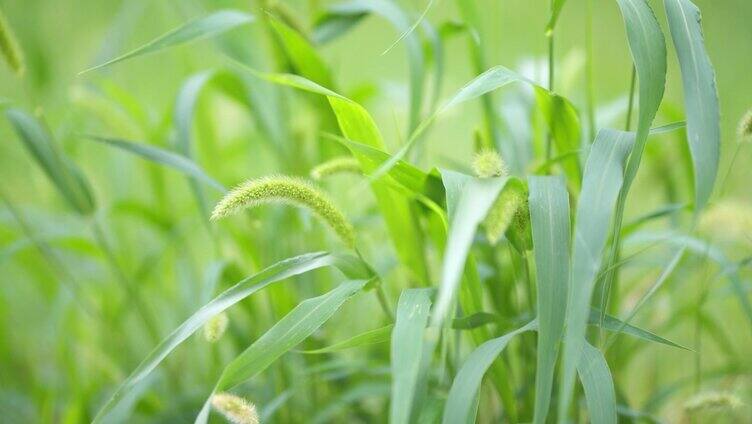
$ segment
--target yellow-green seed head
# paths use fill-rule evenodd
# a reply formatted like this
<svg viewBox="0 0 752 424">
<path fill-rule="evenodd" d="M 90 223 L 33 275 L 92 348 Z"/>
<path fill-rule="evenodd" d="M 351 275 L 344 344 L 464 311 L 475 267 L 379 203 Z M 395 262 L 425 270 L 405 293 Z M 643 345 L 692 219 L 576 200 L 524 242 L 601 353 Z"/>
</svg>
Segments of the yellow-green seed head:
<svg viewBox="0 0 752 424">
<path fill-rule="evenodd" d="M 752 140 L 752 109 L 749 109 L 744 115 L 740 121 L 738 127 L 738 136 L 740 141 L 747 141 Z"/>
<path fill-rule="evenodd" d="M 253 404 L 238 396 L 228 393 L 218 393 L 212 396 L 211 401 L 212 407 L 220 413 L 229 421 L 234 424 L 259 424 L 259 417 L 255 407 Z"/>
<path fill-rule="evenodd" d="M 285 176 L 271 176 L 246 181 L 233 189 L 216 205 L 212 213 L 211 219 L 216 220 L 234 214 L 244 208 L 250 208 L 269 203 L 283 203 L 308 209 L 332 228 L 342 241 L 350 247 L 354 247 L 355 241 L 355 229 L 324 192 L 309 182 L 301 178 Z"/>
<path fill-rule="evenodd" d="M 11 69 L 19 76 L 23 75 L 25 68 L 23 54 L 9 25 L 2 11 L 0 11 L 0 51 Z"/>
<path fill-rule="evenodd" d="M 318 165 L 311 170 L 310 175 L 315 180 L 319 180 L 332 175 L 343 173 L 360 173 L 361 170 L 359 162 L 353 157 L 342 156 L 331 159 Z"/>
<path fill-rule="evenodd" d="M 473 162 L 473 169 L 476 175 L 481 178 L 487 178 L 507 175 L 506 165 L 501 157 L 495 150 L 489 149 L 483 149 L 475 155 Z"/>
<path fill-rule="evenodd" d="M 497 198 L 487 215 L 484 222 L 487 237 L 491 244 L 497 243 L 512 223 L 517 215 L 518 211 L 523 205 L 526 199 L 523 192 L 515 187 L 511 186 L 507 186 Z"/>
<path fill-rule="evenodd" d="M 705 410 L 710 410 L 735 409 L 742 405 L 741 400 L 736 395 L 725 392 L 708 392 L 696 395 L 686 401 L 683 406 L 685 411 L 690 412 L 697 412 Z"/>
<path fill-rule="evenodd" d="M 229 319 L 226 313 L 223 312 L 218 314 L 213 317 L 204 325 L 203 332 L 205 340 L 211 343 L 217 342 L 222 336 L 225 332 L 227 328 L 229 323 Z"/>
</svg>

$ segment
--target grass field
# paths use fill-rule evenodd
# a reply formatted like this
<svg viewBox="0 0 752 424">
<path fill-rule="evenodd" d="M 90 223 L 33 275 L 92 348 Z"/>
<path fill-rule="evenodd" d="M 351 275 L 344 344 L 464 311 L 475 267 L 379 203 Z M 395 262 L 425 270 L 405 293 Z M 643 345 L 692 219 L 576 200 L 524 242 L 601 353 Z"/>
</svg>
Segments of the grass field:
<svg viewBox="0 0 752 424">
<path fill-rule="evenodd" d="M 739 423 L 752 421 L 752 170 L 752 3 L 744 0 L 442 0 L 171 0 L 167 1 L 5 0 L 0 7 L 0 421 L 12 423 L 447 423 Z"/>
</svg>

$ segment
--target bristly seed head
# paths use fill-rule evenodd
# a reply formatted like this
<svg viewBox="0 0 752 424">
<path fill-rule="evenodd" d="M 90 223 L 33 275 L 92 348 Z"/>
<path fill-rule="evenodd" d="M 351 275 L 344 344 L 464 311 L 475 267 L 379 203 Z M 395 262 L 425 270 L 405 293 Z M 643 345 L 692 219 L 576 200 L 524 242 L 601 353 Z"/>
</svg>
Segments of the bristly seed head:
<svg viewBox="0 0 752 424">
<path fill-rule="evenodd" d="M 213 317 L 204 325 L 203 332 L 205 340 L 211 343 L 217 342 L 222 336 L 225 332 L 228 326 L 229 322 L 229 318 L 225 312 L 221 312 Z"/>
<path fill-rule="evenodd" d="M 524 193 L 514 187 L 507 186 L 501 192 L 486 216 L 484 223 L 487 237 L 491 244 L 496 244 L 516 218 L 519 209 L 523 206 L 526 200 Z"/>
<path fill-rule="evenodd" d="M 734 409 L 742 405 L 741 400 L 734 394 L 723 392 L 709 392 L 696 395 L 685 402 L 683 406 L 686 412 L 697 412 L 702 410 L 717 409 Z"/>
<path fill-rule="evenodd" d="M 354 247 L 355 241 L 355 229 L 324 192 L 309 182 L 301 178 L 285 176 L 271 176 L 246 181 L 233 189 L 216 205 L 212 213 L 211 219 L 216 220 L 233 214 L 246 207 L 250 208 L 269 203 L 283 203 L 308 209 L 330 226 L 339 237 L 350 247 Z"/>
<path fill-rule="evenodd" d="M 738 127 L 738 134 L 739 140 L 743 142 L 747 141 L 752 140 L 752 109 L 749 109 L 744 115 L 740 121 Z"/>
<path fill-rule="evenodd" d="M 489 149 L 483 149 L 475 155 L 473 162 L 473 169 L 476 175 L 481 178 L 487 178 L 507 175 L 506 165 L 501 157 L 495 150 Z"/>
<path fill-rule="evenodd" d="M 228 393 L 216 393 L 211 398 L 211 403 L 214 409 L 221 413 L 227 420 L 234 424 L 259 424 L 259 417 L 255 407 L 253 404 L 238 396 Z"/>
<path fill-rule="evenodd" d="M 315 180 L 320 180 L 329 176 L 341 173 L 360 173 L 361 171 L 360 165 L 356 158 L 346 156 L 342 156 L 331 159 L 320 164 L 313 168 L 310 173 L 311 177 Z"/>
</svg>

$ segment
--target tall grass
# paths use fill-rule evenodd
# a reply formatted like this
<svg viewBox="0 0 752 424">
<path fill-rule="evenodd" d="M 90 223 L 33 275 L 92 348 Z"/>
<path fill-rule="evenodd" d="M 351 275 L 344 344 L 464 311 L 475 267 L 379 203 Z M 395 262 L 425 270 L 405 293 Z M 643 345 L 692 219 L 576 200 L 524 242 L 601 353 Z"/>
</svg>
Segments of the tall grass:
<svg viewBox="0 0 752 424">
<path fill-rule="evenodd" d="M 108 37 L 102 51 L 126 51 L 80 68 L 68 113 L 49 114 L 30 93 L 1 103 L 9 130 L 20 143 L 8 147 L 28 171 L 13 167 L 12 181 L 27 180 L 22 187 L 0 184 L 4 208 L 0 217 L 0 264 L 8 275 L 0 297 L 0 361 L 0 401 L 12 422 L 385 422 L 396 423 L 743 422 L 752 418 L 750 263 L 750 198 L 734 203 L 715 184 L 721 165 L 721 101 L 697 6 L 689 0 L 618 0 L 608 5 L 552 0 L 535 9 L 542 21 L 523 35 L 541 41 L 534 73 L 498 55 L 493 2 L 429 2 L 416 6 L 390 0 L 357 0 L 340 3 L 225 2 L 237 8 L 218 9 L 203 1 L 181 3 L 172 25 L 151 34 L 137 32 L 141 45 Z M 374 64 L 395 56 L 405 76 L 393 100 L 371 80 L 353 88 L 337 62 L 366 71 L 369 48 L 346 44 L 357 36 L 378 44 Z M 38 58 L 21 50 L 7 18 L 0 13 L 0 49 L 11 71 L 21 75 L 27 55 L 29 72 L 39 78 Z M 155 64 L 175 83 L 148 102 L 138 96 L 139 78 L 116 77 Z M 563 58 L 570 34 L 561 22 L 585 16 L 584 68 L 571 67 Z M 605 25 L 623 42 L 624 69 L 598 61 L 599 29 Z M 742 167 L 752 119 L 747 114 L 739 125 L 739 141 L 729 166 Z M 610 108 L 595 88 L 602 79 L 618 85 L 625 107 Z M 463 62 L 472 75 L 465 79 L 455 65 Z M 190 66 L 166 67 L 178 56 Z M 27 90 L 38 90 L 33 79 L 23 79 Z M 387 38 L 369 36 L 383 27 Z"/>
</svg>

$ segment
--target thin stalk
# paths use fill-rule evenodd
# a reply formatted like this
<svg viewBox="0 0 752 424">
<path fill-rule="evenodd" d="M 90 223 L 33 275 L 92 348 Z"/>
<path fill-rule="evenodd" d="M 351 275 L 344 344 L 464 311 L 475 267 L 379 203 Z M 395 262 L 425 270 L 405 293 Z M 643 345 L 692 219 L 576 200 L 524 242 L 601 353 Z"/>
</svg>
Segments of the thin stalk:
<svg viewBox="0 0 752 424">
<path fill-rule="evenodd" d="M 555 54 L 554 47 L 554 28 L 547 36 L 548 40 L 548 91 L 554 91 L 555 66 L 555 62 L 554 58 Z M 551 159 L 552 149 L 552 137 L 550 129 L 547 135 L 545 157 L 547 162 Z M 550 2 L 550 9 L 553 14 L 554 5 L 552 0 Z"/>
<path fill-rule="evenodd" d="M 630 91 L 627 112 L 625 126 L 625 131 L 630 131 L 634 102 L 636 82 L 636 69 L 633 64 L 632 69 L 630 87 Z"/>
<path fill-rule="evenodd" d="M 129 300 L 137 310 L 138 313 L 154 344 L 159 342 L 159 334 L 155 319 L 149 311 L 143 298 L 135 286 L 134 282 L 129 279 L 120 265 L 114 252 L 107 239 L 99 221 L 95 217 L 91 221 L 91 227 L 96 241 L 105 256 L 112 273 L 125 292 Z"/>
<path fill-rule="evenodd" d="M 376 288 L 376 292 L 379 303 L 382 309 L 393 323 L 395 319 L 394 314 L 389 305 L 389 303 L 383 287 L 383 284 L 379 283 Z"/>
<path fill-rule="evenodd" d="M 589 143 L 594 140 L 596 132 L 595 109 L 594 93 L 593 50 L 592 25 L 593 21 L 592 0 L 586 0 L 585 13 L 585 38 L 586 60 L 585 68 L 586 86 L 586 110 L 588 118 L 589 132 L 588 137 Z"/>
</svg>

